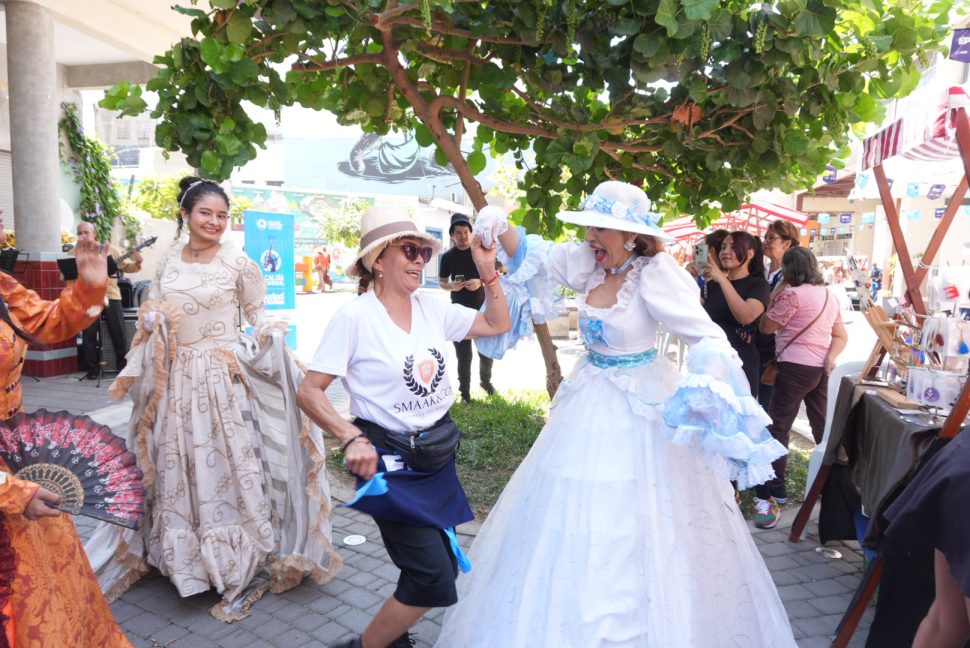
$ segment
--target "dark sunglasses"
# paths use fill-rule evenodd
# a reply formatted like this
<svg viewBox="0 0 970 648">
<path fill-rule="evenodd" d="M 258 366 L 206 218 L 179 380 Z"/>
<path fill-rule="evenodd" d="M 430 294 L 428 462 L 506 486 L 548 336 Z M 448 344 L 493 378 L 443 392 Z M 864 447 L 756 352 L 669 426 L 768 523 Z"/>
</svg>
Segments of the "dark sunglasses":
<svg viewBox="0 0 970 648">
<path fill-rule="evenodd" d="M 420 255 L 425 263 L 429 263 L 433 253 L 433 248 L 430 246 L 419 246 L 415 243 L 407 241 L 402 243 L 395 243 L 390 245 L 396 247 L 401 247 L 407 260 L 413 262 L 417 260 Z"/>
</svg>

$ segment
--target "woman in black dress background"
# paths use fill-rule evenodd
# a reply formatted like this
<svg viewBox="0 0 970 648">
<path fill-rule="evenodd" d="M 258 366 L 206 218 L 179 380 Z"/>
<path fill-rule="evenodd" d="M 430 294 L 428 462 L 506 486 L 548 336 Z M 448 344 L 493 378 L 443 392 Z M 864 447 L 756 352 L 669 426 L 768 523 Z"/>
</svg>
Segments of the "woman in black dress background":
<svg viewBox="0 0 970 648">
<path fill-rule="evenodd" d="M 758 238 L 746 232 L 736 231 L 725 237 L 719 253 L 721 266 L 708 262 L 705 276 L 707 280 L 704 307 L 711 319 L 725 331 L 729 342 L 739 355 L 753 395 L 757 398 L 760 382 L 760 356 L 753 339 L 758 319 L 766 310 L 770 297 L 770 287 L 764 276 L 764 261 L 762 244 Z"/>
</svg>

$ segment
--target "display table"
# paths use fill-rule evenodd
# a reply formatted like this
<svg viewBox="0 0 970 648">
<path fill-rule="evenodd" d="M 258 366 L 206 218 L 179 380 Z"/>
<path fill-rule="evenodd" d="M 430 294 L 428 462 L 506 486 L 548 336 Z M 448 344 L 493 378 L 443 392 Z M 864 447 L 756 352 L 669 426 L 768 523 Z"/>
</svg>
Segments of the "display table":
<svg viewBox="0 0 970 648">
<path fill-rule="evenodd" d="M 903 414 L 878 395 L 875 388 L 855 384 L 855 376 L 846 376 L 842 380 L 833 414 L 832 428 L 822 464 L 832 466 L 836 463 L 838 448 L 843 446 L 848 456 L 849 484 L 841 483 L 838 488 L 853 486 L 861 500 L 862 512 L 869 517 L 878 510 L 885 498 L 906 475 L 941 428 L 944 419 L 934 420 L 917 410 L 909 410 Z M 826 507 L 835 500 L 833 488 L 823 489 L 821 519 L 825 519 L 831 529 L 852 528 L 851 519 L 840 525 Z M 848 535 L 835 531 L 824 533 L 820 525 L 821 541 L 856 539 L 855 533 Z"/>
</svg>

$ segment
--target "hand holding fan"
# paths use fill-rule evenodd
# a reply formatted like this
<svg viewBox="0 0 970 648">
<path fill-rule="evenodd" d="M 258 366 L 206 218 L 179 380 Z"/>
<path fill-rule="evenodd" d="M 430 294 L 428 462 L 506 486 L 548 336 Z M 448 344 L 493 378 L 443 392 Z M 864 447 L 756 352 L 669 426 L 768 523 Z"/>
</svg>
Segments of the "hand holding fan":
<svg viewBox="0 0 970 648">
<path fill-rule="evenodd" d="M 124 440 L 86 416 L 76 416 L 66 412 L 50 412 L 43 409 L 29 414 L 20 414 L 0 424 L 0 456 L 17 477 L 36 483 L 59 495 L 62 501 L 56 508 L 77 515 L 82 515 L 136 529 L 144 511 L 145 494 L 142 471 L 138 468 L 134 454 L 127 449 Z"/>
</svg>

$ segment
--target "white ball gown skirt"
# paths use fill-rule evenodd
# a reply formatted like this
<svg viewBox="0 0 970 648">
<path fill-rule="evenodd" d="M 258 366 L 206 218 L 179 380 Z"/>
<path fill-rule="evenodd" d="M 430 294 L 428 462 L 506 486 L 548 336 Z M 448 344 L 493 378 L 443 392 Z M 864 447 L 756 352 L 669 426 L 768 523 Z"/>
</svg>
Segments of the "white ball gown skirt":
<svg viewBox="0 0 970 648">
<path fill-rule="evenodd" d="M 694 447 L 673 445 L 662 438 L 663 403 L 675 390 L 682 376 L 670 361 L 661 359 L 630 369 L 600 369 L 583 362 L 556 395 L 548 422 L 525 460 L 514 474 L 471 548 L 472 572 L 459 578 L 459 604 L 449 609 L 436 646 L 444 648 L 495 647 L 552 647 L 739 648 L 796 646 L 786 612 L 737 505 L 731 484 L 712 470 Z"/>
</svg>

